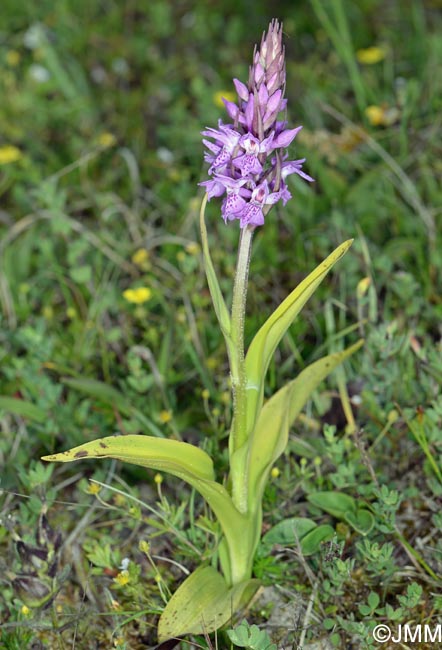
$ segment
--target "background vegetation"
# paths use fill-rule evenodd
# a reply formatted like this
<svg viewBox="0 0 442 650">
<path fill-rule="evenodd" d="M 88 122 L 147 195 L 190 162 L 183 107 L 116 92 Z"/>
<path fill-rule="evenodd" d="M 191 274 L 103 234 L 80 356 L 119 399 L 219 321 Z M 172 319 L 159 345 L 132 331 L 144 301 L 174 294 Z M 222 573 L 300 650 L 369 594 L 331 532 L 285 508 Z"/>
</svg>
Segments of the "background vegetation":
<svg viewBox="0 0 442 650">
<path fill-rule="evenodd" d="M 354 236 L 354 245 L 290 330 L 270 371 L 271 391 L 317 357 L 364 334 L 366 346 L 320 390 L 293 431 L 289 454 L 279 463 L 266 496 L 264 530 L 289 517 L 304 516 L 335 526 L 336 538 L 311 557 L 301 557 L 290 527 L 258 552 L 254 573 L 269 587 L 246 618 L 260 625 L 279 646 L 371 648 L 371 630 L 377 622 L 437 624 L 441 616 L 442 377 L 441 334 L 442 298 L 441 186 L 442 44 L 439 0 L 236 1 L 24 1 L 3 0 L 0 30 L 0 428 L 0 577 L 0 648 L 143 648 L 155 645 L 155 623 L 165 601 L 188 570 L 213 552 L 212 521 L 199 500 L 178 481 L 115 463 L 56 467 L 38 462 L 39 456 L 115 432 L 173 436 L 201 444 L 216 456 L 220 476 L 225 470 L 230 408 L 226 357 L 201 268 L 197 215 L 202 194 L 196 183 L 205 178 L 200 131 L 225 116 L 220 97 L 233 91 L 231 77 L 246 78 L 253 46 L 273 16 L 284 20 L 290 124 L 305 126 L 293 149 L 296 158 L 307 156 L 306 170 L 317 183 L 290 182 L 294 198 L 284 209 L 273 211 L 255 237 L 248 307 L 249 336 L 295 284 L 340 242 Z M 208 210 L 213 255 L 227 296 L 231 290 L 238 230 L 224 225 L 214 200 Z M 308 499 L 317 492 L 335 490 L 370 508 L 374 522 L 369 530 Z M 218 635 L 218 648 L 241 645 L 240 637 Z M 205 647 L 216 641 L 202 638 L 193 641 Z"/>
</svg>

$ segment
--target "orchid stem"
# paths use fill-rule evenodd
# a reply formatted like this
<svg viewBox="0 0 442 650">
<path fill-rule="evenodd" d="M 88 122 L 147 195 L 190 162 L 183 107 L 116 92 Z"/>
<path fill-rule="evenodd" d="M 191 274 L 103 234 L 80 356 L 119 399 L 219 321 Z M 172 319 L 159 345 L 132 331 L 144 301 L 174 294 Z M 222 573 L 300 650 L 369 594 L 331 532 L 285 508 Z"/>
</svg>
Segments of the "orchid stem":
<svg viewBox="0 0 442 650">
<path fill-rule="evenodd" d="M 231 454 L 243 445 L 247 437 L 246 408 L 246 383 L 244 341 L 244 330 L 247 288 L 252 239 L 254 228 L 248 225 L 241 230 L 233 294 L 231 320 L 231 336 L 233 347 L 236 352 L 235 360 L 231 368 L 232 386 L 234 402 L 234 409 L 230 447 Z"/>
</svg>

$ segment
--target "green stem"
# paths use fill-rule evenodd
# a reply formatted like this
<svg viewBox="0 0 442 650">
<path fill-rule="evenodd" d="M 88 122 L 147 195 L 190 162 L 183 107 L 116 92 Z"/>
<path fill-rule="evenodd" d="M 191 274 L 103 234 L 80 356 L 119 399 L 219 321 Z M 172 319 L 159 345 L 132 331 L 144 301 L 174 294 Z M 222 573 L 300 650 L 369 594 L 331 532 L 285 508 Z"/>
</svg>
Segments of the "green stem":
<svg viewBox="0 0 442 650">
<path fill-rule="evenodd" d="M 252 239 L 254 228 L 247 226 L 241 230 L 233 294 L 231 321 L 231 337 L 235 354 L 235 358 L 231 368 L 231 373 L 234 408 L 232 428 L 229 444 L 231 455 L 245 443 L 247 437 L 246 408 L 246 378 L 244 358 L 244 329 L 248 273 L 249 269 Z"/>
</svg>

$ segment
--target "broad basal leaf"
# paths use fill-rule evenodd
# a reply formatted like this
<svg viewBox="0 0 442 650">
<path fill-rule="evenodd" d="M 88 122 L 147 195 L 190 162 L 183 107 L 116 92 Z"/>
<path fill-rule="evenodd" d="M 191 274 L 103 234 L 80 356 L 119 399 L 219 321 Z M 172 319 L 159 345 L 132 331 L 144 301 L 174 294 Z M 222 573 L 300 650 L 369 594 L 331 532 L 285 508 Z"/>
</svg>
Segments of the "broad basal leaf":
<svg viewBox="0 0 442 650">
<path fill-rule="evenodd" d="M 247 580 L 232 587 L 228 587 L 223 577 L 212 567 L 200 567 L 183 582 L 168 603 L 160 618 L 158 628 L 158 638 L 160 642 L 187 634 L 199 634 L 213 632 L 229 622 L 234 615 L 250 601 L 260 584 L 258 580 Z"/>
<path fill-rule="evenodd" d="M 231 551 L 232 546 L 238 543 L 238 534 L 245 526 L 245 517 L 238 512 L 225 488 L 214 480 L 214 473 L 212 460 L 204 451 L 190 444 L 179 441 L 140 435 L 127 435 L 107 437 L 89 442 L 64 452 L 43 457 L 45 461 L 68 462 L 87 459 L 112 458 L 156 470 L 167 472 L 182 479 L 191 485 L 202 495 L 214 512 L 226 537 L 226 543 Z"/>
<path fill-rule="evenodd" d="M 265 376 L 271 359 L 277 347 L 283 336 L 305 304 L 333 266 L 347 251 L 351 245 L 353 240 L 348 240 L 342 244 L 330 255 L 311 273 L 305 278 L 279 306 L 261 327 L 253 339 L 246 356 L 247 394 L 247 416 L 248 434 L 252 431 L 263 400 L 263 389 Z"/>
</svg>

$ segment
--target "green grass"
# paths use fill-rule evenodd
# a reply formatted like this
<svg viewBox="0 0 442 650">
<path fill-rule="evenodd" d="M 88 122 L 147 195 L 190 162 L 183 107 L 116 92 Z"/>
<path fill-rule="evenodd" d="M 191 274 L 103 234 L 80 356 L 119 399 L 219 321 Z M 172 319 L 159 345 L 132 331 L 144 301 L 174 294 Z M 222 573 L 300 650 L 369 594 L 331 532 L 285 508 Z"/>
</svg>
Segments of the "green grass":
<svg viewBox="0 0 442 650">
<path fill-rule="evenodd" d="M 0 148 L 10 144 L 21 150 L 17 161 L 0 165 L 0 569 L 0 648 L 102 648 L 136 649 L 155 645 L 156 618 L 186 572 L 212 556 L 215 540 L 211 513 L 179 481 L 119 465 L 45 466 L 37 458 L 117 431 L 169 436 L 203 445 L 215 457 L 219 477 L 227 470 L 226 440 L 231 418 L 227 359 L 202 270 L 198 242 L 199 181 L 205 176 L 199 132 L 225 114 L 213 99 L 218 91 L 232 91 L 231 77 L 246 78 L 252 47 L 272 16 L 266 3 L 71 2 L 14 3 L 4 0 L 0 36 Z M 269 394 L 322 353 L 365 336 L 366 346 L 319 390 L 292 432 L 289 449 L 267 491 L 264 506 L 264 530 L 294 515 L 333 525 L 337 537 L 312 556 L 300 557 L 295 540 L 258 551 L 254 573 L 264 581 L 267 595 L 247 613 L 247 620 L 266 630 L 279 649 L 327 637 L 338 648 L 375 648 L 370 631 L 377 623 L 435 625 L 442 617 L 442 560 L 440 500 L 442 494 L 441 301 L 442 272 L 440 131 L 442 110 L 441 19 L 437 2 L 317 1 L 309 3 L 279 2 L 270 9 L 285 23 L 290 124 L 305 126 L 293 150 L 316 180 L 314 186 L 292 181 L 293 201 L 271 213 L 254 241 L 246 330 L 248 340 L 280 300 L 342 240 L 355 237 L 353 247 L 305 309 L 280 346 L 268 376 Z M 236 226 L 224 227 L 214 200 L 207 210 L 212 253 L 226 296 L 231 294 L 238 233 Z M 367 505 L 375 523 L 365 535 L 349 522 L 315 505 L 308 495 L 334 490 Z M 356 52 L 371 46 L 383 47 L 384 59 L 373 65 L 359 63 Z M 148 286 L 151 299 L 140 306 L 126 302 L 124 290 Z M 373 126 L 365 109 L 377 105 L 385 123 Z M 230 649 L 232 641 L 221 632 L 209 644 Z M 39 557 L 35 546 L 48 549 L 48 557 Z M 142 248 L 148 252 L 143 261 L 133 255 Z M 209 648 L 207 638 L 190 641 Z"/>
</svg>

